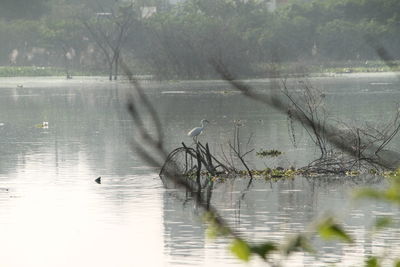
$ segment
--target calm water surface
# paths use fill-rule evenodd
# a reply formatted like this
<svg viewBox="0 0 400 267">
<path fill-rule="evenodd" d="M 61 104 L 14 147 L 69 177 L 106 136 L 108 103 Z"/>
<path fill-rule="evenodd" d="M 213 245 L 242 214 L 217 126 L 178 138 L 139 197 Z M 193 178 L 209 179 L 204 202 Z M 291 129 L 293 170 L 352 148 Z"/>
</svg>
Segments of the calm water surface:
<svg viewBox="0 0 400 267">
<path fill-rule="evenodd" d="M 111 83 L 101 78 L 91 78 L 67 80 L 52 78 L 2 78 L 0 82 L 0 248 L 2 252 L 1 266 L 228 266 L 241 266 L 245 265 L 232 257 L 226 248 L 226 240 L 208 240 L 197 208 L 190 202 L 181 201 L 184 197 L 180 192 L 164 189 L 155 169 L 142 162 L 129 146 L 136 129 L 125 109 L 126 94 L 130 90 L 126 83 Z M 328 212 L 337 214 L 357 240 L 356 245 L 345 245 L 314 239 L 314 244 L 321 252 L 313 256 L 297 253 L 287 260 L 286 266 L 325 266 L 333 263 L 342 266 L 358 266 L 366 254 L 388 252 L 388 259 L 399 252 L 400 239 L 399 230 L 393 229 L 370 239 L 369 228 L 375 216 L 399 214 L 396 208 L 378 203 L 356 203 L 349 198 L 349 191 L 367 185 L 382 187 L 385 183 L 382 178 L 373 176 L 360 178 L 326 177 L 315 179 L 297 178 L 273 182 L 258 180 L 245 192 L 248 180 L 238 179 L 216 185 L 212 200 L 231 224 L 242 231 L 253 241 L 270 240 L 279 241 L 294 233 L 306 230 L 312 221 Z M 275 160 L 262 161 L 252 153 L 248 158 L 254 167 L 273 166 L 302 166 L 315 157 L 316 150 L 300 126 L 296 126 L 296 149 L 292 144 L 288 134 L 286 117 L 269 108 L 245 99 L 222 81 L 203 82 L 143 83 L 147 93 L 156 107 L 163 122 L 167 147 L 174 148 L 183 141 L 191 144 L 185 133 L 206 117 L 211 123 L 200 140 L 208 142 L 218 154 L 232 136 L 233 121 L 240 119 L 244 125 L 241 129 L 243 146 L 250 148 L 280 149 L 286 153 Z M 323 89 L 331 116 L 355 123 L 380 121 L 388 119 L 400 97 L 399 82 L 394 75 L 361 75 L 311 79 L 310 83 Z M 248 81 L 259 90 L 270 92 L 276 91 L 276 83 L 266 80 Z M 44 121 L 49 121 L 49 128 L 45 129 L 36 126 Z M 93 181 L 100 175 L 103 182 L 100 186 Z M 257 266 L 262 263 L 256 259 L 248 265 Z M 398 138 L 392 142 L 394 149 L 400 143 Z M 295 91 L 297 81 L 291 81 Z"/>
</svg>

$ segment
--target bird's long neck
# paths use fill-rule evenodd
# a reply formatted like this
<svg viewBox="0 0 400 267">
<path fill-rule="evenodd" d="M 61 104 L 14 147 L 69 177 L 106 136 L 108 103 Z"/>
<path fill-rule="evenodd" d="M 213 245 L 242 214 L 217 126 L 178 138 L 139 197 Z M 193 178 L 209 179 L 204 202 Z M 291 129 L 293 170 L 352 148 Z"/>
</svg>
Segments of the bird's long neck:
<svg viewBox="0 0 400 267">
<path fill-rule="evenodd" d="M 206 125 L 207 124 L 203 121 L 201 123 L 202 125 L 202 127 L 203 129 Z"/>
</svg>

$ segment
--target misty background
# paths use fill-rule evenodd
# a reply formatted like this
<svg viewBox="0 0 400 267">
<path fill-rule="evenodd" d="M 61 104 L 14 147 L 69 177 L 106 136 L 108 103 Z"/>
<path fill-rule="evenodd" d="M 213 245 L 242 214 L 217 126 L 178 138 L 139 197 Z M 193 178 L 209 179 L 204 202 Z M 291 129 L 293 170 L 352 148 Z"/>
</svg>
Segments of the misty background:
<svg viewBox="0 0 400 267">
<path fill-rule="evenodd" d="M 258 0 L 135 0 L 69 0 L 2 0 L 0 12 L 0 66 L 26 66 L 45 68 L 87 75 L 118 73 L 118 63 L 121 58 L 136 74 L 151 74 L 161 78 L 197 79 L 216 77 L 216 73 L 209 64 L 211 60 L 220 62 L 229 67 L 231 72 L 241 77 L 255 77 L 272 75 L 277 72 L 323 72 L 332 67 L 376 67 L 380 70 L 379 58 L 369 40 L 378 40 L 394 60 L 400 59 L 400 29 L 400 2 L 396 0 L 370 0 L 366 1 L 352 0 L 298 1 Z"/>
</svg>

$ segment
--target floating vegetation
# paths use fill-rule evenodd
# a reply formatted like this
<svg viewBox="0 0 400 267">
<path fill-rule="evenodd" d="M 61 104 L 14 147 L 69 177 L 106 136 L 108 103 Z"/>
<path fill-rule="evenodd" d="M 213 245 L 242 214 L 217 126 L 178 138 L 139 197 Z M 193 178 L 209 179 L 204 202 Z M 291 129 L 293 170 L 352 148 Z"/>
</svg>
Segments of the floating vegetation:
<svg viewBox="0 0 400 267">
<path fill-rule="evenodd" d="M 291 168 L 285 169 L 281 167 L 276 167 L 278 168 L 266 168 L 262 170 L 251 170 L 252 175 L 255 177 L 261 177 L 266 179 L 277 178 L 291 178 L 300 173 L 299 171 L 293 168 Z M 248 173 L 244 171 L 241 172 L 242 175 L 246 175 Z"/>
<path fill-rule="evenodd" d="M 345 175 L 348 176 L 358 176 L 360 175 L 360 171 L 356 170 L 352 170 L 345 172 Z"/>
<path fill-rule="evenodd" d="M 282 153 L 283 152 L 273 149 L 271 150 L 261 150 L 258 152 L 256 152 L 256 155 L 260 157 L 277 157 L 281 155 Z"/>
<path fill-rule="evenodd" d="M 347 163 L 337 155 L 332 155 L 333 158 L 323 158 L 313 161 L 309 165 L 299 168 L 292 167 L 288 168 L 279 167 L 273 168 L 267 167 L 264 169 L 253 169 L 248 166 L 239 152 L 231 147 L 230 153 L 239 160 L 235 162 L 229 162 L 227 157 L 220 158 L 210 152 L 211 150 L 207 144 L 204 145 L 199 142 L 193 147 L 189 147 L 184 144 L 170 153 L 159 175 L 163 177 L 165 172 L 170 168 L 169 165 L 174 164 L 181 174 L 191 183 L 200 188 L 204 188 L 211 183 L 222 183 L 230 179 L 236 178 L 265 179 L 267 180 L 272 179 L 276 180 L 281 179 L 293 178 L 297 176 L 312 177 L 331 176 L 329 175 L 353 177 L 365 174 L 381 175 L 389 177 L 393 177 L 400 176 L 400 173 L 389 171 L 384 172 L 378 169 L 362 167 L 358 166 L 355 161 Z M 261 157 L 276 157 L 284 153 L 277 150 L 261 150 L 255 153 Z M 242 168 L 235 164 L 242 164 Z M 244 153 L 246 156 L 249 152 Z M 239 158 L 239 154 L 242 158 Z"/>
<path fill-rule="evenodd" d="M 47 129 L 49 128 L 49 123 L 46 121 L 41 122 L 43 123 L 37 124 L 35 126 L 36 128 L 40 128 Z"/>
<path fill-rule="evenodd" d="M 396 179 L 400 179 L 400 168 L 397 169 L 393 171 L 389 171 L 383 172 L 383 176 L 392 178 Z"/>
</svg>

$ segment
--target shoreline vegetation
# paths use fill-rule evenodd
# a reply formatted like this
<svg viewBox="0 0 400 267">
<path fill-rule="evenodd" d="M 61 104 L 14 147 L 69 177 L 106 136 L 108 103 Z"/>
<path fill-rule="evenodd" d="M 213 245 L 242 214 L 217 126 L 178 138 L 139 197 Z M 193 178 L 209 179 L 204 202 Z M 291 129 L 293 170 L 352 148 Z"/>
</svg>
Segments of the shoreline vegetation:
<svg viewBox="0 0 400 267">
<path fill-rule="evenodd" d="M 295 77 L 300 77 L 309 76 L 313 77 L 330 76 L 338 74 L 363 73 L 375 73 L 396 72 L 400 72 L 400 61 L 393 61 L 390 67 L 386 62 L 378 61 L 369 61 L 359 62 L 349 61 L 347 62 L 333 62 L 329 63 L 304 65 L 300 63 L 272 64 L 267 63 L 259 64 L 254 67 L 257 71 L 258 75 L 251 75 L 239 78 L 245 79 L 264 78 Z M 67 72 L 63 69 L 58 67 L 24 66 L 0 66 L 0 77 L 46 77 L 63 76 L 67 77 Z M 76 76 L 108 76 L 107 72 L 87 70 L 70 70 L 68 73 L 69 78 Z M 179 80 L 204 80 L 204 78 L 198 79 L 195 77 L 175 77 Z M 157 80 L 156 75 L 145 73 L 138 73 L 137 75 L 142 76 L 153 77 Z"/>
<path fill-rule="evenodd" d="M 63 69 L 55 67 L 48 67 L 26 66 L 0 66 L 0 77 L 43 77 L 50 76 L 48 77 L 55 76 L 66 76 L 66 72 Z M 89 72 L 85 72 L 71 71 L 69 74 L 72 76 L 92 76 L 102 74 L 102 73 Z"/>
<path fill-rule="evenodd" d="M 343 1 L 331 0 L 293 0 L 271 9 L 266 1 L 212 0 L 188 0 L 173 4 L 163 0 L 127 1 L 88 0 L 78 4 L 67 1 L 47 0 L 34 0 L 26 2 L 26 10 L 36 10 L 35 14 L 28 15 L 8 4 L 0 12 L 4 15 L 0 21 L 0 66 L 11 66 L 0 70 L 0 76 L 44 76 L 63 75 L 67 77 L 83 75 L 108 75 L 110 80 L 117 80 L 125 64 L 135 75 L 150 74 L 157 80 L 188 80 L 215 79 L 220 77 L 212 66 L 217 63 L 227 66 L 232 74 L 239 79 L 278 77 L 287 77 L 325 73 L 381 72 L 399 69 L 400 53 L 398 49 L 400 43 L 398 22 L 400 6 L 398 1 L 388 0 Z M 44 68 L 17 66 L 40 66 Z"/>
</svg>

